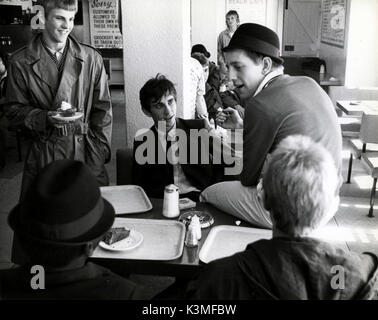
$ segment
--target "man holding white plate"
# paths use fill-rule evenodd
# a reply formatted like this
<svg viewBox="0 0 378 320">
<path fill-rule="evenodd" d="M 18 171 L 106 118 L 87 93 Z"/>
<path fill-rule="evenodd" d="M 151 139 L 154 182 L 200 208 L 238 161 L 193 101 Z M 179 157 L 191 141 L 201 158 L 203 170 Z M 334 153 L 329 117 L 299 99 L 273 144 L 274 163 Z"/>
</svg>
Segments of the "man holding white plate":
<svg viewBox="0 0 378 320">
<path fill-rule="evenodd" d="M 110 147 L 112 124 L 112 112 L 111 99 L 103 61 L 100 53 L 90 46 L 80 43 L 70 35 L 74 25 L 74 20 L 78 7 L 77 0 L 44 0 L 43 4 L 45 16 L 45 27 L 42 33 L 36 34 L 29 44 L 15 52 L 10 59 L 8 83 L 5 108 L 7 116 L 11 123 L 20 127 L 25 127 L 31 131 L 32 141 L 25 163 L 20 199 L 22 200 L 31 181 L 41 169 L 54 160 L 65 159 L 72 159 L 85 162 L 89 167 L 100 185 L 108 185 L 108 177 L 104 165 L 110 158 Z"/>
</svg>

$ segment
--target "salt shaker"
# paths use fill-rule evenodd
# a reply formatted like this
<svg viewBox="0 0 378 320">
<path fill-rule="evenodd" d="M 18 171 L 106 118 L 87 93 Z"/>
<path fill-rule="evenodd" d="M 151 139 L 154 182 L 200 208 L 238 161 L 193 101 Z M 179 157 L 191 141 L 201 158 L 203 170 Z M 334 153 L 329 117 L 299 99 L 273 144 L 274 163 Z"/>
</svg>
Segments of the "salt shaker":
<svg viewBox="0 0 378 320">
<path fill-rule="evenodd" d="M 200 240 L 201 238 L 201 227 L 199 218 L 196 214 L 192 216 L 191 220 L 191 224 L 193 224 L 194 228 L 195 231 L 197 236 L 197 240 Z"/>
<path fill-rule="evenodd" d="M 173 218 L 178 217 L 180 213 L 179 206 L 179 195 L 178 188 L 175 184 L 171 184 L 167 186 L 166 185 L 164 193 L 163 210 L 162 215 L 168 218 Z"/>
<path fill-rule="evenodd" d="M 194 247 L 198 245 L 198 241 L 196 232 L 192 223 L 190 223 L 190 224 L 187 231 L 185 241 L 185 245 L 188 247 Z"/>
</svg>

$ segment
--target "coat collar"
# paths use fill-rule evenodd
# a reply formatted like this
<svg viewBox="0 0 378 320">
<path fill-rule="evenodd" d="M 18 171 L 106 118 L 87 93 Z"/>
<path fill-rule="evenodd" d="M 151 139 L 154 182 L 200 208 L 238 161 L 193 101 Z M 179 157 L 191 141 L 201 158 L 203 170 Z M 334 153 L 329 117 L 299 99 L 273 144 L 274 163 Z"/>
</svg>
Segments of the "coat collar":
<svg viewBox="0 0 378 320">
<path fill-rule="evenodd" d="M 26 49 L 26 55 L 28 63 L 32 64 L 40 60 L 41 58 L 43 48 L 41 40 L 42 36 L 42 31 L 41 33 L 36 34 L 27 46 Z M 82 49 L 78 41 L 70 34 L 67 39 L 69 42 L 69 48 L 68 53 L 75 57 L 83 62 L 86 58 L 86 53 Z"/>
</svg>

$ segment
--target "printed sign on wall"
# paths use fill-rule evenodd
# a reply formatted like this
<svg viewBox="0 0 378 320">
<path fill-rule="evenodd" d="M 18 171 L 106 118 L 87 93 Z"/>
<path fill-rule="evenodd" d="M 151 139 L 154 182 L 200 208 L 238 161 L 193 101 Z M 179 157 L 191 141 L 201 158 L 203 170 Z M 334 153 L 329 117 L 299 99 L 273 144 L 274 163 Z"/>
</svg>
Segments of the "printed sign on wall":
<svg viewBox="0 0 378 320">
<path fill-rule="evenodd" d="M 246 23 L 250 22 L 259 24 L 266 25 L 266 0 L 227 0 L 226 5 L 226 13 L 230 10 L 236 10 L 238 13 L 240 19 L 240 23 Z"/>
<path fill-rule="evenodd" d="M 344 47 L 345 35 L 346 9 L 347 4 L 346 1 L 348 0 L 323 0 L 322 16 L 321 35 L 321 42 L 331 45 L 343 48 Z"/>
<path fill-rule="evenodd" d="M 105 1 L 101 0 L 90 0 L 89 3 L 90 30 L 91 36 L 91 44 L 97 48 L 107 49 L 110 48 L 122 48 L 122 37 L 119 26 L 118 21 L 118 0 L 109 0 Z"/>
</svg>

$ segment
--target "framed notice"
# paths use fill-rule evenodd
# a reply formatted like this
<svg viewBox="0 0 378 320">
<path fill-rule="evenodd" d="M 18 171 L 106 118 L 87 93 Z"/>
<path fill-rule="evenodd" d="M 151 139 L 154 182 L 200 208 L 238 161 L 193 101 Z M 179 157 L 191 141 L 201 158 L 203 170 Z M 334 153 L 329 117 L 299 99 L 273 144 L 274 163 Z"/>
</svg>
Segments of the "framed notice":
<svg viewBox="0 0 378 320">
<path fill-rule="evenodd" d="M 237 10 L 240 20 L 240 24 L 244 23 L 248 23 L 250 22 L 259 24 L 266 25 L 266 0 L 226 0 L 226 13 L 230 10 Z"/>
<path fill-rule="evenodd" d="M 89 0 L 90 34 L 91 32 L 91 44 L 97 48 L 104 49 L 112 49 L 117 48 L 121 49 L 123 47 L 122 42 L 122 34 L 121 36 L 118 20 L 118 0 L 109 0 L 105 1 L 97 0 Z"/>
<path fill-rule="evenodd" d="M 346 12 L 347 4 L 347 0 L 323 0 L 322 5 L 322 10 L 321 33 L 321 42 L 334 46 L 344 48 L 345 38 Z"/>
</svg>

